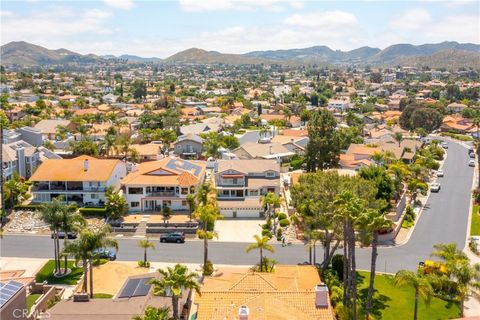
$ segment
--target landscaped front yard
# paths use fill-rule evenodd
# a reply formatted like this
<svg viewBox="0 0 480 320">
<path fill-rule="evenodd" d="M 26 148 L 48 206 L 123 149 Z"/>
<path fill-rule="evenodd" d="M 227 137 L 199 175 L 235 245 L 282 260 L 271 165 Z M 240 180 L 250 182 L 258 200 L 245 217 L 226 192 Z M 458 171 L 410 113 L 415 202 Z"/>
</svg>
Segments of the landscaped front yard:
<svg viewBox="0 0 480 320">
<path fill-rule="evenodd" d="M 394 277 L 390 275 L 381 275 L 377 274 L 375 278 L 375 286 L 376 290 L 374 306 L 376 319 L 388 320 L 407 319 L 413 319 L 414 303 L 414 290 L 410 287 L 395 287 L 393 280 Z M 436 320 L 458 318 L 460 314 L 460 308 L 458 302 L 445 301 L 438 298 L 432 298 L 429 306 L 426 306 L 424 302 L 420 298 L 418 314 L 418 319 Z M 359 272 L 359 291 L 361 297 L 366 297 L 368 288 L 369 278 L 369 272 Z"/>
<path fill-rule="evenodd" d="M 46 280 L 49 284 L 61 284 L 74 285 L 78 282 L 81 277 L 83 273 L 83 268 L 76 267 L 74 261 L 68 261 L 67 265 L 70 270 L 71 268 L 71 273 L 63 277 L 54 277 L 53 273 L 55 268 L 55 264 L 54 260 L 49 260 L 36 275 L 36 282 L 42 282 Z M 61 266 L 63 269 L 63 260 Z"/>
<path fill-rule="evenodd" d="M 34 304 L 36 301 L 42 294 L 31 294 L 26 297 L 26 304 L 28 312 L 30 312 L 31 308 Z"/>
<path fill-rule="evenodd" d="M 473 208 L 472 216 L 471 221 L 471 225 L 470 234 L 471 236 L 475 235 L 479 235 L 480 237 L 480 217 L 479 210 L 480 206 L 479 205 L 475 205 Z"/>
</svg>

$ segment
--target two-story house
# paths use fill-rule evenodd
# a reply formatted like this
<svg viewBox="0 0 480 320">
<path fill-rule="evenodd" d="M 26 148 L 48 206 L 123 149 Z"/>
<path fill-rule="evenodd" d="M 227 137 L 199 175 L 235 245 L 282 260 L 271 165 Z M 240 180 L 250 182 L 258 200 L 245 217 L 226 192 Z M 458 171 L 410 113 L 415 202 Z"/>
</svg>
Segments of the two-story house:
<svg viewBox="0 0 480 320">
<path fill-rule="evenodd" d="M 189 209 L 186 199 L 189 194 L 195 194 L 198 187 L 204 182 L 206 165 L 206 161 L 190 161 L 168 157 L 159 160 L 141 163 L 136 167 L 122 181 L 122 185 L 130 210 L 135 211 L 159 211 L 164 207 L 168 207 L 174 210 L 187 210 Z"/>
<path fill-rule="evenodd" d="M 274 160 L 256 160 L 218 160 L 215 171 L 215 187 L 217 191 L 217 200 L 220 213 L 226 217 L 259 217 L 263 210 L 261 203 L 261 197 L 269 192 L 272 192 L 278 195 L 280 192 L 280 165 Z"/>
<path fill-rule="evenodd" d="M 107 188 L 111 186 L 115 189 L 119 189 L 121 179 L 126 176 L 126 164 L 120 160 L 98 159 L 88 156 L 81 156 L 71 159 L 47 159 L 39 166 L 30 179 L 32 186 L 33 202 L 48 202 L 55 198 L 61 197 L 64 201 L 71 202 L 76 202 L 80 205 L 103 205 L 105 202 L 105 192 Z"/>
<path fill-rule="evenodd" d="M 195 134 L 190 133 L 185 135 L 179 136 L 174 144 L 174 154 L 182 158 L 189 159 L 196 159 L 202 154 L 203 150 L 203 139 Z"/>
</svg>

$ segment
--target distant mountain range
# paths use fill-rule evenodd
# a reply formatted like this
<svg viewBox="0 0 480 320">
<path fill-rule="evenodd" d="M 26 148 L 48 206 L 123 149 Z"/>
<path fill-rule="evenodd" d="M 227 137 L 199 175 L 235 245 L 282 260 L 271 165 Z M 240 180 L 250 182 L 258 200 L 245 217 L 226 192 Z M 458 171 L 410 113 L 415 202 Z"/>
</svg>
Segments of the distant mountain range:
<svg viewBox="0 0 480 320">
<path fill-rule="evenodd" d="M 1 47 L 1 65 L 12 66 L 29 67 L 51 65 L 85 64 L 103 62 L 109 59 L 124 59 L 132 63 L 175 63 L 182 64 L 186 63 L 197 64 L 270 64 L 274 63 L 290 65 L 313 64 L 336 64 L 344 65 L 353 64 L 379 66 L 392 66 L 408 64 L 422 66 L 453 68 L 462 67 L 471 67 L 478 68 L 480 64 L 480 45 L 471 43 L 445 42 L 434 44 L 413 45 L 409 44 L 398 44 L 390 46 L 382 50 L 377 48 L 363 47 L 349 51 L 333 50 L 326 46 L 316 46 L 307 48 L 282 50 L 255 51 L 244 54 L 227 54 L 195 48 L 188 49 L 177 53 L 165 59 L 155 58 L 146 58 L 133 55 L 122 55 L 117 57 L 112 55 L 99 56 L 92 54 L 84 55 L 64 49 L 52 50 L 26 42 L 21 41 L 7 43 Z"/>
</svg>

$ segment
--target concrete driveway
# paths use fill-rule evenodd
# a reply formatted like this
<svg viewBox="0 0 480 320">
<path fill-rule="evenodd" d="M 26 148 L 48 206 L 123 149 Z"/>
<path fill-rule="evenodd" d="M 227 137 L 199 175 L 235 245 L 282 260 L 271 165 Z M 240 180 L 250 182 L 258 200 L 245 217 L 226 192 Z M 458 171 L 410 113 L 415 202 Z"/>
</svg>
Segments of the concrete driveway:
<svg viewBox="0 0 480 320">
<path fill-rule="evenodd" d="M 261 229 L 260 225 L 265 223 L 265 220 L 261 219 L 229 219 L 227 220 L 219 220 L 215 222 L 215 229 L 218 233 L 219 237 L 218 240 L 214 238 L 214 241 L 231 242 L 253 242 L 254 235 L 261 235 Z"/>
</svg>

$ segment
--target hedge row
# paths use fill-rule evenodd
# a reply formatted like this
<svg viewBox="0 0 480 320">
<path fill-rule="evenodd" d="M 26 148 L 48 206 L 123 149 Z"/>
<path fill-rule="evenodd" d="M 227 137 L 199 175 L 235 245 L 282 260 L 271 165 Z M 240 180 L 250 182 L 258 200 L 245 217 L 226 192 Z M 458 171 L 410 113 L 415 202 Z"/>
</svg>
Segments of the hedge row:
<svg viewBox="0 0 480 320">
<path fill-rule="evenodd" d="M 29 204 L 27 205 L 18 205 L 14 206 L 14 210 L 34 211 L 40 210 L 41 204 Z"/>
<path fill-rule="evenodd" d="M 106 208 L 102 207 L 104 208 L 80 208 L 79 211 L 83 216 L 95 216 L 104 217 L 106 216 L 107 212 Z"/>
</svg>

